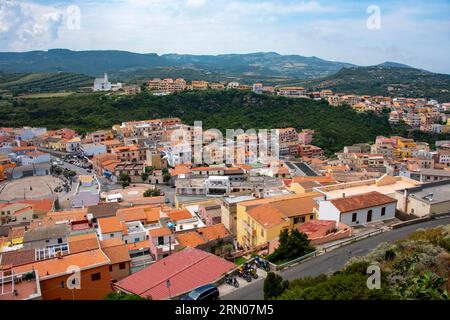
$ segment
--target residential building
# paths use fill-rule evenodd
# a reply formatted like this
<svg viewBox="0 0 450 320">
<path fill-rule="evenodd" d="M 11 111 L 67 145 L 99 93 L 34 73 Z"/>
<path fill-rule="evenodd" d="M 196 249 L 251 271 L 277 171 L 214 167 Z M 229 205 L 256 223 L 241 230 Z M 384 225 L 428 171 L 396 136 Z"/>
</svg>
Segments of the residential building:
<svg viewBox="0 0 450 320">
<path fill-rule="evenodd" d="M 352 226 L 362 225 L 373 222 L 394 219 L 397 201 L 396 199 L 378 192 L 374 191 L 335 199 L 318 201 L 319 205 L 319 220 L 333 220 L 337 223 L 344 223 L 345 225 Z"/>
</svg>

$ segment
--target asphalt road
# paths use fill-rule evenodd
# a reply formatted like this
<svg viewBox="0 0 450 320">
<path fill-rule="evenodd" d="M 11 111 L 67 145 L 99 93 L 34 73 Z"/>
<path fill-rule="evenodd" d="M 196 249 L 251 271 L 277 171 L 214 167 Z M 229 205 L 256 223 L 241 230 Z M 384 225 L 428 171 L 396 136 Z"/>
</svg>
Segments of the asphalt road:
<svg viewBox="0 0 450 320">
<path fill-rule="evenodd" d="M 308 276 L 317 276 L 321 274 L 334 272 L 343 268 L 349 259 L 349 250 L 351 253 L 351 257 L 359 256 L 363 256 L 367 254 L 381 243 L 386 242 L 392 242 L 404 238 L 409 234 L 420 228 L 433 227 L 441 225 L 450 224 L 450 216 L 408 226 L 386 232 L 345 246 L 334 250 L 304 262 L 298 265 L 278 273 L 285 279 L 292 280 Z M 263 279 L 258 280 L 227 295 L 220 298 L 224 300 L 263 300 Z"/>
</svg>

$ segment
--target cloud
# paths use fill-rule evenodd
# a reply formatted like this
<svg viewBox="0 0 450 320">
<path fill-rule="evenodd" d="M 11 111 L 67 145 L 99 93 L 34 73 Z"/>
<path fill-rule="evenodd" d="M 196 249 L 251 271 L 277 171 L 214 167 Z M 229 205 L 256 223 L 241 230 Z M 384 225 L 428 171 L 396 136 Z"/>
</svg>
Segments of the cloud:
<svg viewBox="0 0 450 320">
<path fill-rule="evenodd" d="M 186 2 L 186 6 L 189 7 L 193 8 L 197 8 L 201 7 L 206 4 L 206 0 L 187 0 Z"/>
<path fill-rule="evenodd" d="M 58 31 L 64 21 L 63 12 L 54 8 L 21 1 L 11 0 L 3 0 L 0 4 L 0 45 L 2 49 L 19 50 L 24 50 L 36 48 L 36 46 L 40 47 L 54 40 L 58 37 Z"/>
</svg>

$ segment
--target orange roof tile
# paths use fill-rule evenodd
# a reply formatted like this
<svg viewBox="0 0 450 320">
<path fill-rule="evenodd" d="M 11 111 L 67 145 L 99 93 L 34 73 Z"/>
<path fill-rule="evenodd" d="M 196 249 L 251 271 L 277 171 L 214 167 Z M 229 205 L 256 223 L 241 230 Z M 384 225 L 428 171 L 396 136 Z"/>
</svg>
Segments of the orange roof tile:
<svg viewBox="0 0 450 320">
<path fill-rule="evenodd" d="M 166 227 L 162 227 L 160 228 L 149 230 L 149 235 L 153 238 L 169 235 L 173 234 L 172 233 L 172 231 L 168 228 Z"/>
<path fill-rule="evenodd" d="M 103 251 L 107 256 L 113 265 L 114 264 L 121 263 L 131 261 L 131 256 L 130 258 L 128 247 L 125 243 L 121 245 L 113 247 L 103 248 L 102 249 Z"/>
<path fill-rule="evenodd" d="M 100 241 L 100 245 L 102 249 L 105 248 L 113 247 L 118 246 L 123 244 L 123 243 L 122 239 L 121 239 L 117 237 L 114 238 L 102 240 Z"/>
<path fill-rule="evenodd" d="M 215 225 L 204 227 L 197 229 L 197 232 L 201 234 L 209 241 L 215 240 L 221 238 L 223 238 L 230 235 L 230 234 L 226 228 L 225 228 L 224 224 L 220 223 Z"/>
<path fill-rule="evenodd" d="M 329 201 L 342 213 L 348 212 L 371 207 L 383 205 L 396 202 L 397 200 L 386 195 L 380 193 L 376 191 L 372 191 L 372 192 L 350 196 L 344 198 L 334 199 Z"/>
<path fill-rule="evenodd" d="M 129 251 L 133 251 L 141 249 L 149 248 L 150 247 L 150 243 L 149 240 L 144 240 L 146 241 L 142 241 L 128 244 L 127 245 Z"/>
<path fill-rule="evenodd" d="M 179 234 L 177 234 L 176 237 L 181 246 L 192 247 L 197 247 L 197 246 L 205 243 L 206 242 L 204 238 L 198 232 L 194 231 Z"/>
<path fill-rule="evenodd" d="M 99 244 L 98 239 L 96 233 L 87 233 L 89 234 L 84 234 L 69 236 L 68 239 L 69 250 L 71 254 L 86 251 L 97 249 L 99 248 Z"/>
<path fill-rule="evenodd" d="M 118 218 L 114 216 L 115 217 L 110 217 L 98 219 L 98 224 L 102 234 L 108 233 L 123 232 L 123 228 L 122 224 Z"/>
<path fill-rule="evenodd" d="M 61 258 L 55 258 L 47 260 L 43 260 L 13 268 L 14 273 L 24 273 L 33 270 L 33 269 L 37 271 L 41 280 L 43 280 L 68 274 L 69 267 L 76 265 L 82 270 L 90 269 L 96 267 L 110 264 L 110 261 L 106 255 L 99 249 L 97 249 L 64 256 Z"/>
<path fill-rule="evenodd" d="M 179 210 L 174 210 L 167 212 L 167 216 L 173 221 L 187 220 L 188 219 L 192 218 L 192 214 L 186 209 L 183 209 Z"/>
<path fill-rule="evenodd" d="M 247 211 L 248 215 L 250 216 L 257 222 L 266 229 L 269 229 L 275 226 L 280 225 L 286 223 L 287 219 L 279 210 L 275 208 L 270 204 L 265 204 L 251 209 Z"/>
<path fill-rule="evenodd" d="M 129 222 L 136 221 L 144 221 L 147 219 L 147 215 L 144 207 L 132 207 L 130 208 L 126 208 L 117 210 L 116 215 L 121 221 Z"/>
</svg>

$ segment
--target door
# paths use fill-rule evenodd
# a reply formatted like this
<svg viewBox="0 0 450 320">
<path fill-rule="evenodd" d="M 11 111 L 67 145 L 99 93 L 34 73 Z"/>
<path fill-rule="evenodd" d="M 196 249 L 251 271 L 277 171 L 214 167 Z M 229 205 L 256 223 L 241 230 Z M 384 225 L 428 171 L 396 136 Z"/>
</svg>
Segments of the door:
<svg viewBox="0 0 450 320">
<path fill-rule="evenodd" d="M 372 210 L 369 210 L 367 214 L 367 222 L 371 222 L 372 220 Z"/>
</svg>

